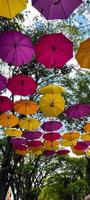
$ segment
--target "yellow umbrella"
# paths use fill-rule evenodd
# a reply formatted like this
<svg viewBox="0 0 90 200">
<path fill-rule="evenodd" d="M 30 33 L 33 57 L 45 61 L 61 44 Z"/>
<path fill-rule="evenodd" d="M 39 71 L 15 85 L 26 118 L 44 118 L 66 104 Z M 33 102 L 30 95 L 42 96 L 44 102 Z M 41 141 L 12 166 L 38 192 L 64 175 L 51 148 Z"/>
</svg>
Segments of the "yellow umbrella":
<svg viewBox="0 0 90 200">
<path fill-rule="evenodd" d="M 36 120 L 38 119 L 30 118 L 24 118 L 26 119 L 21 119 L 19 123 L 19 126 L 23 129 L 32 131 L 30 130 L 36 130 L 40 125 L 41 124 L 40 121 Z"/>
<path fill-rule="evenodd" d="M 85 154 L 84 150 L 78 150 L 73 147 L 72 148 L 72 152 L 76 155 L 78 156 L 83 155 Z"/>
<path fill-rule="evenodd" d="M 38 93 L 41 94 L 60 94 L 65 92 L 66 91 L 64 87 L 52 84 L 48 84 L 48 85 L 43 87 L 38 90 Z"/>
<path fill-rule="evenodd" d="M 90 122 L 89 122 L 85 124 L 83 128 L 86 132 L 90 132 Z"/>
<path fill-rule="evenodd" d="M 70 140 L 72 141 L 68 140 L 62 140 L 61 142 L 61 146 L 72 146 L 76 145 L 77 141 L 78 140 Z"/>
<path fill-rule="evenodd" d="M 22 136 L 22 131 L 18 129 L 14 128 L 10 128 L 10 130 L 9 128 L 3 132 L 8 136 L 14 137 L 18 137 Z"/>
<path fill-rule="evenodd" d="M 0 117 L 0 125 L 6 127 L 13 127 L 19 123 L 19 118 L 12 114 L 8 114 L 4 113 L 5 114 L 1 114 Z"/>
<path fill-rule="evenodd" d="M 90 157 L 90 149 L 89 147 L 86 153 L 86 156 Z"/>
<path fill-rule="evenodd" d="M 58 150 L 59 148 L 60 142 L 58 141 L 53 141 L 53 142 L 45 140 L 43 143 L 43 149 L 46 150 Z"/>
<path fill-rule="evenodd" d="M 10 19 L 14 17 L 23 10 L 26 9 L 27 1 L 28 0 L 1 0 L 0 3 L 0 16 L 5 17 Z"/>
<path fill-rule="evenodd" d="M 90 141 L 90 133 L 85 133 L 81 135 L 81 139 L 86 141 Z"/>
<path fill-rule="evenodd" d="M 45 95 L 41 97 L 40 102 L 40 108 L 41 112 L 43 112 L 45 116 L 50 117 L 50 116 L 55 117 L 57 116 L 64 111 L 65 103 L 64 99 L 61 95 L 57 94 L 45 94 Z"/>
<path fill-rule="evenodd" d="M 90 38 L 86 40 L 80 44 L 80 46 L 76 55 L 76 58 L 79 64 L 82 68 L 90 68 Z"/>
<path fill-rule="evenodd" d="M 41 155 L 43 152 L 40 150 L 35 150 L 37 151 L 32 150 L 27 152 L 32 155 L 37 156 Z"/>
<path fill-rule="evenodd" d="M 36 113 L 39 108 L 37 104 L 37 103 L 34 102 L 29 100 L 22 100 L 15 102 L 14 106 L 14 110 L 18 113 L 26 115 L 31 114 L 32 114 Z"/>
<path fill-rule="evenodd" d="M 68 140 L 69 141 L 77 139 L 80 137 L 80 133 L 75 131 L 71 131 L 73 132 L 68 132 L 63 134 L 62 137 L 64 140 Z"/>
</svg>

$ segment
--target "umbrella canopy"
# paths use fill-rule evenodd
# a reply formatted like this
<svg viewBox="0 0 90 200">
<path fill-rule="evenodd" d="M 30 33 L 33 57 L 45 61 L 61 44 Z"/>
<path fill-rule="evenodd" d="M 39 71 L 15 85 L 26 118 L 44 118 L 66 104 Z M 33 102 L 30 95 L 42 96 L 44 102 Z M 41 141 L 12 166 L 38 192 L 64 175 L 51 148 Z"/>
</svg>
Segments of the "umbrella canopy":
<svg viewBox="0 0 90 200">
<path fill-rule="evenodd" d="M 46 66 L 44 67 L 51 68 L 62 68 L 68 60 L 69 61 L 73 56 L 73 43 L 61 33 L 56 33 L 54 34 L 48 34 L 44 35 L 41 37 L 39 39 L 35 45 L 35 50 L 36 60 L 40 63 L 44 65 Z"/>
<path fill-rule="evenodd" d="M 6 112 L 12 110 L 13 106 L 13 103 L 12 102 L 8 97 L 4 96 L 0 96 L 0 112 L 3 113 L 1 112 Z"/>
<path fill-rule="evenodd" d="M 7 82 L 6 78 L 2 75 L 0 73 L 0 91 L 1 91 L 7 87 Z"/>
<path fill-rule="evenodd" d="M 25 156 L 28 152 L 28 150 L 27 149 L 23 150 L 18 149 L 14 151 L 16 152 L 15 153 L 18 155 Z"/>
<path fill-rule="evenodd" d="M 89 122 L 85 124 L 83 128 L 86 132 L 90 132 L 90 122 Z"/>
<path fill-rule="evenodd" d="M 13 127 L 18 124 L 19 120 L 19 118 L 12 114 L 8 114 L 4 113 L 5 114 L 1 114 L 0 117 L 0 125 L 6 127 Z"/>
<path fill-rule="evenodd" d="M 40 121 L 36 120 L 38 119 L 30 118 L 23 118 L 25 119 L 21 119 L 19 123 L 20 128 L 23 129 L 32 131 L 33 130 L 37 130 L 35 129 L 39 128 L 40 124 Z"/>
<path fill-rule="evenodd" d="M 28 147 L 26 146 L 26 139 L 22 137 L 15 137 L 15 138 L 11 138 L 10 142 L 12 146 L 14 149 L 22 149 L 25 150 L 25 148 Z M 26 147 L 25 147 L 26 146 Z"/>
<path fill-rule="evenodd" d="M 18 137 L 22 136 L 22 131 L 19 129 L 13 128 L 9 128 L 4 131 L 5 135 L 13 137 Z"/>
<path fill-rule="evenodd" d="M 0 3 L 0 16 L 5 17 L 10 19 L 14 17 L 19 13 L 26 8 L 27 2 L 27 0 L 17 0 L 19 1 L 13 0 L 14 1 L 10 0 L 1 0 Z"/>
<path fill-rule="evenodd" d="M 59 141 L 50 141 L 44 140 L 43 145 L 43 149 L 46 150 L 54 150 L 54 151 L 58 150 L 60 143 Z"/>
<path fill-rule="evenodd" d="M 80 133 L 75 131 L 71 131 L 73 132 L 68 132 L 63 134 L 62 137 L 65 141 L 66 140 L 70 141 L 78 139 L 80 137 Z"/>
<path fill-rule="evenodd" d="M 16 102 L 15 101 L 14 108 L 14 109 L 17 113 L 27 115 L 31 114 L 35 114 L 39 108 L 37 104 L 37 103 L 34 102 L 29 100 L 21 100 Z"/>
<path fill-rule="evenodd" d="M 65 102 L 63 97 L 61 95 L 57 94 L 45 94 L 45 95 L 41 97 L 40 102 L 40 108 L 41 112 L 43 112 L 45 116 L 50 117 L 50 116 L 55 117 L 57 116 L 64 111 Z"/>
<path fill-rule="evenodd" d="M 32 140 L 40 138 L 42 136 L 42 132 L 38 131 L 26 131 L 23 133 L 23 137 L 24 137 L 29 140 Z"/>
<path fill-rule="evenodd" d="M 65 92 L 66 91 L 64 87 L 52 84 L 48 84 L 48 85 L 43 87 L 38 90 L 38 93 L 41 94 L 61 94 Z"/>
<path fill-rule="evenodd" d="M 32 4 L 45 18 L 50 20 L 55 19 L 67 19 L 70 15 L 82 2 L 82 0 L 69 0 L 69 2 L 66 1 L 68 0 L 44 0 L 46 1 L 42 0 L 32 0 Z"/>
<path fill-rule="evenodd" d="M 38 141 L 29 141 L 28 139 L 27 143 L 28 147 L 37 147 L 42 146 L 42 142 L 37 140 Z"/>
<path fill-rule="evenodd" d="M 87 146 L 86 142 L 82 141 L 78 141 L 76 145 L 74 147 L 75 149 L 80 150 L 86 150 L 88 148 L 88 144 Z"/>
<path fill-rule="evenodd" d="M 77 144 L 77 140 L 63 140 L 60 142 L 61 146 L 75 146 Z"/>
<path fill-rule="evenodd" d="M 90 50 L 90 38 L 88 38 L 88 39 L 81 43 L 76 55 L 76 59 L 81 67 L 84 68 L 89 68 L 90 70 L 90 52 L 89 54 Z"/>
<path fill-rule="evenodd" d="M 74 149 L 76 148 L 72 147 L 72 151 L 74 154 L 78 156 L 83 155 L 85 154 L 84 150 Z"/>
<path fill-rule="evenodd" d="M 36 156 L 38 156 L 42 154 L 42 151 L 40 150 L 31 150 L 27 152 L 30 154 Z"/>
<path fill-rule="evenodd" d="M 34 50 L 30 37 L 25 35 L 20 32 L 12 31 L 7 31 L 0 34 L 0 58 L 4 61 L 11 65 L 17 66 L 16 67 L 21 65 L 26 64 L 31 61 L 32 57 L 34 54 Z"/>
<path fill-rule="evenodd" d="M 13 95 L 17 95 L 26 96 L 34 94 L 36 91 L 37 85 L 35 81 L 34 81 L 32 77 L 26 76 L 22 74 L 17 74 L 19 75 L 16 75 L 8 79 L 8 81 L 7 88 L 11 91 Z"/>
<path fill-rule="evenodd" d="M 81 139 L 86 141 L 90 141 L 90 133 L 85 133 L 81 135 Z"/>
<path fill-rule="evenodd" d="M 57 151 L 57 154 L 60 155 L 66 155 L 71 152 L 67 149 L 59 149 L 61 150 Z"/>
<path fill-rule="evenodd" d="M 65 112 L 65 114 L 68 116 L 66 117 L 73 119 L 71 118 L 78 119 L 84 117 L 90 114 L 90 104 L 80 103 L 78 104 L 72 105 L 68 107 L 68 108 Z"/>
<path fill-rule="evenodd" d="M 47 121 L 42 124 L 41 127 L 44 131 L 54 131 L 59 130 L 62 126 L 62 125 L 60 121 L 56 121 L 54 120 L 52 121 Z"/>
<path fill-rule="evenodd" d="M 54 132 L 50 133 L 47 133 L 43 135 L 43 137 L 45 140 L 54 141 L 60 139 L 61 135 L 59 133 L 55 133 Z"/>
<path fill-rule="evenodd" d="M 55 151 L 53 150 L 47 150 L 43 151 L 43 154 L 46 156 L 50 156 L 55 154 Z"/>
</svg>

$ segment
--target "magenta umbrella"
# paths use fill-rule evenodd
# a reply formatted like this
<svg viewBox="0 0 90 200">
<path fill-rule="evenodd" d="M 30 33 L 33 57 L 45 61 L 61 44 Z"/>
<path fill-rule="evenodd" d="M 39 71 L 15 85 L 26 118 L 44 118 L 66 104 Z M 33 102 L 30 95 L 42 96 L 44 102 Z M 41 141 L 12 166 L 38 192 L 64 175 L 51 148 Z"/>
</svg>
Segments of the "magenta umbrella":
<svg viewBox="0 0 90 200">
<path fill-rule="evenodd" d="M 55 151 L 51 150 L 47 150 L 43 151 L 43 154 L 46 156 L 50 156 L 55 154 Z"/>
<path fill-rule="evenodd" d="M 42 142 L 37 140 L 33 141 L 28 140 L 27 143 L 28 146 L 31 147 L 38 147 L 43 145 Z"/>
<path fill-rule="evenodd" d="M 43 137 L 45 140 L 54 141 L 60 139 L 61 135 L 59 133 L 55 133 L 54 132 L 50 133 L 47 133 L 43 135 Z"/>
<path fill-rule="evenodd" d="M 10 110 L 12 110 L 13 106 L 13 103 L 12 102 L 8 97 L 4 96 L 0 96 L 0 111 L 1 113 L 6 112 Z"/>
<path fill-rule="evenodd" d="M 74 147 L 75 149 L 80 150 L 86 150 L 88 148 L 88 144 L 86 142 L 82 141 L 78 141 L 76 145 Z"/>
<path fill-rule="evenodd" d="M 82 0 L 68 0 L 70 1 L 66 0 L 32 0 L 32 5 L 47 19 L 67 19 L 70 15 L 82 2 Z"/>
<path fill-rule="evenodd" d="M 61 33 L 58 33 L 54 34 L 46 34 L 39 38 L 39 39 L 35 45 L 35 50 L 36 60 L 40 63 L 44 65 L 46 66 L 44 67 L 51 68 L 62 68 L 66 62 L 70 60 L 73 56 L 73 43 Z"/>
<path fill-rule="evenodd" d="M 11 138 L 10 142 L 13 148 L 13 149 L 17 150 L 15 149 L 25 150 L 26 147 L 27 149 L 26 140 L 27 139 L 20 137 L 14 137 L 16 138 Z"/>
<path fill-rule="evenodd" d="M 60 155 L 65 155 L 69 153 L 70 151 L 67 149 L 59 149 L 61 150 L 57 151 L 57 154 Z"/>
<path fill-rule="evenodd" d="M 46 121 L 48 122 L 44 122 L 41 126 L 41 128 L 45 131 L 54 131 L 59 130 L 62 126 L 61 122 L 59 121 Z"/>
<path fill-rule="evenodd" d="M 0 91 L 1 91 L 7 87 L 7 82 L 6 78 L 2 75 L 0 73 Z"/>
<path fill-rule="evenodd" d="M 22 32 L 12 31 L 5 31 L 0 34 L 0 58 L 4 61 L 11 65 L 17 66 L 16 67 L 21 65 L 26 64 L 31 61 L 32 57 L 34 54 L 34 50 L 30 37 L 21 33 Z"/>
<path fill-rule="evenodd" d="M 24 137 L 29 140 L 32 140 L 40 138 L 42 135 L 43 134 L 39 131 L 26 131 L 23 133 L 23 137 Z"/>
<path fill-rule="evenodd" d="M 8 79 L 8 81 L 7 88 L 11 91 L 13 95 L 18 95 L 25 96 L 34 94 L 36 91 L 37 85 L 35 81 L 34 81 L 32 77 L 26 76 L 22 74 L 17 74 L 19 75 L 16 75 Z"/>
<path fill-rule="evenodd" d="M 69 106 L 65 112 L 65 114 L 68 116 L 66 117 L 73 119 L 71 118 L 78 119 L 84 117 L 90 114 L 90 104 L 85 104 L 87 103 L 83 104 L 85 103 L 79 103 L 81 104 L 77 104 Z"/>
</svg>

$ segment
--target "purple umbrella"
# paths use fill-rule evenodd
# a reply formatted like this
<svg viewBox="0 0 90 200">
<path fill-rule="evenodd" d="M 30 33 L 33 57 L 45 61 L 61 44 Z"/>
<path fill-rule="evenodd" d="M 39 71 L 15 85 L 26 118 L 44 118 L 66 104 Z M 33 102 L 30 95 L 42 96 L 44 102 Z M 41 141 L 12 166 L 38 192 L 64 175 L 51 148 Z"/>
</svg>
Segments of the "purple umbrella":
<svg viewBox="0 0 90 200">
<path fill-rule="evenodd" d="M 41 128 L 45 131 L 52 131 L 59 130 L 62 126 L 61 122 L 59 121 L 46 121 L 48 122 L 44 122 L 41 126 Z"/>
<path fill-rule="evenodd" d="M 68 108 L 65 112 L 65 114 L 68 116 L 66 117 L 73 119 L 71 118 L 78 119 L 84 117 L 90 114 L 90 104 L 79 103 L 81 104 L 76 104 L 68 107 Z"/>
<path fill-rule="evenodd" d="M 53 155 L 55 154 L 55 151 L 51 150 L 46 150 L 42 153 L 46 156 Z"/>
<path fill-rule="evenodd" d="M 39 131 L 26 131 L 23 133 L 23 137 L 24 137 L 29 140 L 37 139 L 41 137 L 42 135 L 43 134 Z"/>
<path fill-rule="evenodd" d="M 32 4 L 45 18 L 50 20 L 55 19 L 67 19 L 70 15 L 83 1 L 81 0 L 68 0 L 70 1 L 66 0 L 32 0 Z"/>
<path fill-rule="evenodd" d="M 6 88 L 7 86 L 7 82 L 6 78 L 2 75 L 0 73 L 0 91 Z"/>
<path fill-rule="evenodd" d="M 34 50 L 30 37 L 23 34 L 19 32 L 13 31 L 7 31 L 0 34 L 0 58 L 4 61 L 11 65 L 13 65 L 17 67 L 17 66 L 21 65 L 26 64 L 30 61 L 31 61 L 32 57 L 34 54 Z"/>
<path fill-rule="evenodd" d="M 27 147 L 26 143 L 26 139 L 21 137 L 14 137 L 16 138 L 11 138 L 10 142 L 14 150 L 15 149 L 22 149 L 22 151 L 25 146 Z"/>
<path fill-rule="evenodd" d="M 67 149 L 62 149 L 56 152 L 58 153 L 56 154 L 61 155 L 65 155 L 69 153 L 70 151 Z"/>
<path fill-rule="evenodd" d="M 88 147 L 88 143 L 87 145 L 86 141 L 78 141 L 76 145 L 74 147 L 75 149 L 80 150 L 86 150 Z"/>
</svg>

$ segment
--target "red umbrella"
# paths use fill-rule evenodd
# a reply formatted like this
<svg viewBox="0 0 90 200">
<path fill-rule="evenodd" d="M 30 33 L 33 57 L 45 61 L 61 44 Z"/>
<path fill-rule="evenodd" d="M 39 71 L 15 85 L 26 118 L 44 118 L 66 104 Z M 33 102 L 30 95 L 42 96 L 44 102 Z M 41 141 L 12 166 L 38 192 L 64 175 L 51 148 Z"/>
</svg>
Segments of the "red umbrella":
<svg viewBox="0 0 90 200">
<path fill-rule="evenodd" d="M 60 139 L 61 135 L 59 133 L 55 133 L 54 132 L 50 133 L 47 133 L 43 135 L 43 137 L 45 140 L 54 141 Z"/>
<path fill-rule="evenodd" d="M 68 60 L 69 61 L 73 56 L 73 43 L 61 33 L 56 33 L 58 34 L 46 34 L 44 35 L 40 38 L 39 39 L 36 44 L 35 47 L 36 60 L 40 63 L 45 65 L 45 67 L 50 68 L 62 68 Z"/>
<path fill-rule="evenodd" d="M 7 86 L 7 82 L 6 78 L 2 75 L 0 73 L 0 91 L 6 88 Z"/>
<path fill-rule="evenodd" d="M 18 95 L 25 96 L 34 94 L 36 91 L 37 85 L 35 81 L 34 81 L 32 77 L 26 76 L 22 74 L 20 74 L 13 76 L 14 77 L 8 79 L 8 82 L 7 87 L 14 95 Z"/>
<path fill-rule="evenodd" d="M 41 141 L 36 140 L 34 141 L 29 141 L 28 139 L 27 144 L 29 147 L 38 147 L 43 145 Z"/>
<path fill-rule="evenodd" d="M 74 147 L 75 149 L 80 150 L 86 150 L 88 148 L 88 144 L 86 142 L 82 141 L 78 141 L 76 145 Z"/>
<path fill-rule="evenodd" d="M 62 126 L 61 122 L 59 121 L 58 121 L 52 120 L 54 121 L 50 121 L 44 122 L 41 126 L 41 128 L 45 131 L 55 131 L 61 128 Z"/>
<path fill-rule="evenodd" d="M 0 96 L 0 112 L 3 113 L 1 112 L 6 112 L 10 110 L 12 110 L 13 106 L 13 103 L 12 102 L 8 97 L 4 96 Z"/>
<path fill-rule="evenodd" d="M 27 147 L 26 143 L 26 139 L 22 137 L 14 137 L 16 138 L 12 138 L 10 141 L 11 144 L 14 150 L 18 149 L 23 150 L 25 150 Z"/>
</svg>

